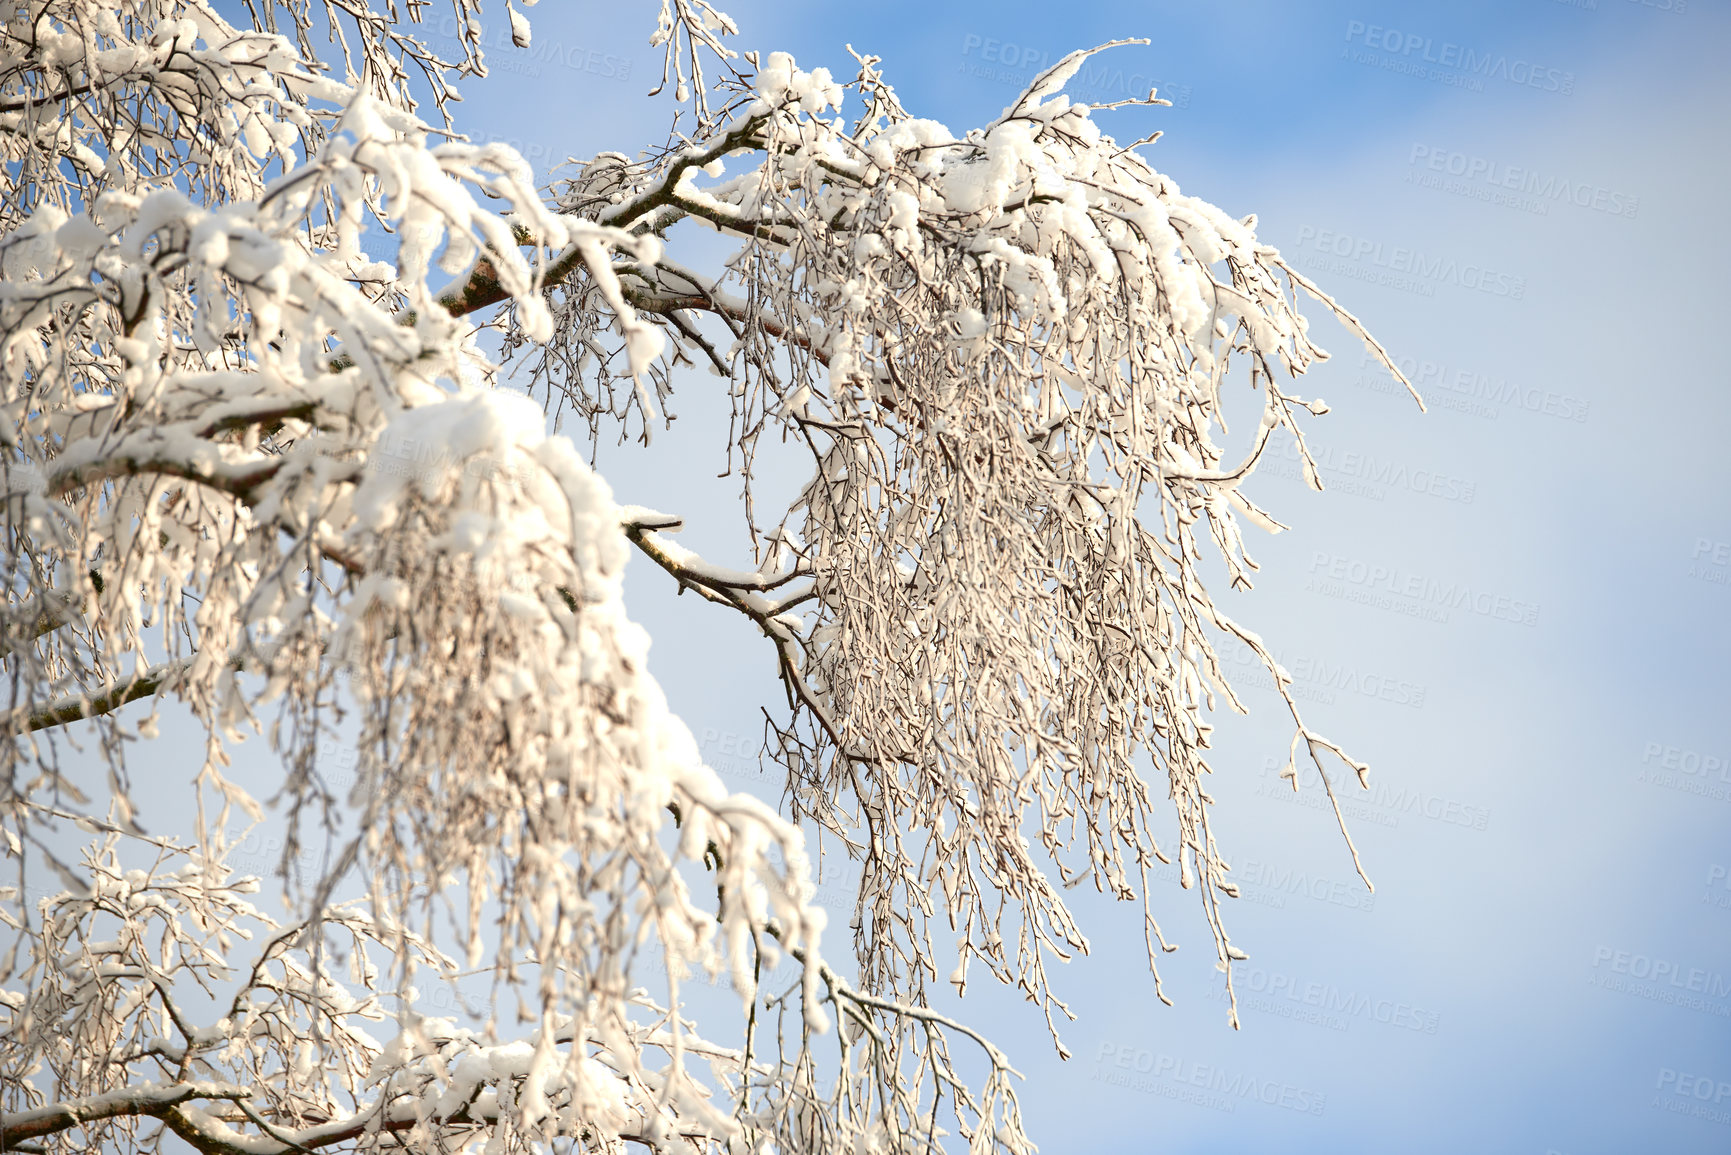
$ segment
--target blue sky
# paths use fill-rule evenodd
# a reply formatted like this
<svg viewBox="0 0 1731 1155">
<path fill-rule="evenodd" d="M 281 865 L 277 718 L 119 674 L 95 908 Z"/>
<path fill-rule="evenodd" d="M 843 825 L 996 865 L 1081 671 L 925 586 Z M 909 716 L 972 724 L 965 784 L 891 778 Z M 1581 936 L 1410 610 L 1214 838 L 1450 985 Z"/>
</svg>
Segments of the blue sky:
<svg viewBox="0 0 1731 1155">
<path fill-rule="evenodd" d="M 1186 190 L 1244 215 L 1427 377 L 1423 415 L 1329 322 L 1316 325 L 1334 354 L 1309 387 L 1334 407 L 1310 426 L 1330 491 L 1314 495 L 1273 465 L 1250 492 L 1293 530 L 1251 542 L 1265 578 L 1228 602 L 1297 669 L 1310 720 L 1373 764 L 1376 788 L 1348 816 L 1377 893 L 1364 892 L 1329 816 L 1278 795 L 1263 760 L 1285 752 L 1273 695 L 1250 686 L 1251 717 L 1221 721 L 1217 831 L 1248 887 L 1228 916 L 1251 961 L 1240 976 L 1244 1029 L 1230 1031 L 1194 896 L 1163 881 L 1156 906 L 1179 950 L 1161 968 L 1173 1008 L 1154 1000 L 1134 911 L 1078 897 L 1095 950 L 1056 978 L 1079 1018 L 1064 1031 L 1075 1058 L 1059 1062 L 1032 1007 L 978 986 L 959 1010 L 1010 1049 L 1028 1080 L 1023 1109 L 1045 1152 L 1719 1152 L 1731 1149 L 1731 677 L 1731 512 L 1726 359 L 1711 351 L 1730 297 L 1723 280 L 1730 20 L 1703 0 L 1378 4 L 1202 3 L 725 4 L 749 45 L 850 72 L 845 44 L 880 55 L 908 110 L 964 131 L 997 116 L 1039 59 L 1121 36 L 1154 40 L 1101 57 L 1100 87 L 1153 77 L 1176 107 L 1099 115 L 1118 139 L 1167 132 L 1146 154 Z M 518 144 L 535 163 L 658 142 L 669 108 L 644 98 L 658 64 L 650 5 L 543 5 L 533 9 L 535 49 L 496 52 L 492 77 L 466 86 L 458 128 Z M 654 670 L 717 768 L 754 790 L 753 741 L 777 691 L 762 641 L 636 566 L 631 609 L 656 638 Z M 688 543 L 726 565 L 745 561 L 732 482 L 724 480 L 712 379 L 695 375 L 675 397 L 680 421 L 648 450 L 603 448 L 599 461 L 621 499 L 690 516 Z"/>
</svg>

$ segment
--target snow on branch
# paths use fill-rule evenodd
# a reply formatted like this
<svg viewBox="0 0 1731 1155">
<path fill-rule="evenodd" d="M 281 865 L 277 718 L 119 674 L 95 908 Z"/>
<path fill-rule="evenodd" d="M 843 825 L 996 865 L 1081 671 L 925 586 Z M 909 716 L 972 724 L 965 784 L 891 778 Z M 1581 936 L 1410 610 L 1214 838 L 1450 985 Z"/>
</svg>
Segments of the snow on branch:
<svg viewBox="0 0 1731 1155">
<path fill-rule="evenodd" d="M 1215 647 L 1233 637 L 1260 656 L 1292 716 L 1290 757 L 1369 769 L 1305 723 L 1269 648 L 1216 604 L 1202 577 L 1210 553 L 1238 589 L 1257 572 L 1241 525 L 1282 528 L 1247 492 L 1275 430 L 1290 433 L 1317 488 L 1302 429 L 1328 408 L 1293 383 L 1324 357 L 1296 303 L 1308 293 L 1399 374 L 1359 322 L 1237 221 L 1179 187 L 1061 91 L 1086 52 L 1066 57 L 991 123 L 960 134 L 906 112 L 872 55 L 845 84 L 782 53 L 735 56 L 731 21 L 703 0 L 663 0 L 655 36 L 681 114 L 661 151 L 598 154 L 544 198 L 512 149 L 457 140 L 415 113 L 421 96 L 443 111 L 455 75 L 484 75 L 476 5 L 456 0 L 463 60 L 442 61 L 397 14 L 354 0 L 258 4 L 248 30 L 198 0 L 30 0 L 0 35 L 0 125 L 13 143 L 0 192 L 0 478 L 4 478 L 0 831 L 8 876 L 0 901 L 0 1147 L 158 1150 L 170 1133 L 203 1152 L 594 1149 L 793 1153 L 936 1150 L 1028 1155 L 1009 1058 L 928 998 L 939 977 L 963 991 L 975 963 L 1038 1004 L 1054 1034 L 1067 1013 L 1048 968 L 1090 947 L 1062 892 L 1081 883 L 1142 904 L 1150 967 L 1169 946 L 1154 915 L 1149 866 L 1177 860 L 1227 973 L 1246 953 L 1228 937 L 1223 904 L 1237 893 L 1210 823 L 1214 709 L 1240 708 Z M 787 696 L 767 751 L 787 769 L 786 813 L 724 786 L 649 674 L 648 638 L 625 614 L 623 569 L 632 552 L 763 632 Z M 721 448 L 744 488 L 747 538 L 738 569 L 674 541 L 681 518 L 621 504 L 545 411 L 570 405 L 590 426 L 662 421 L 680 368 L 704 365 L 733 410 Z M 279 756 L 280 910 L 263 910 L 241 848 L 266 809 L 227 769 L 248 736 Z M 853 978 L 831 966 L 802 820 L 858 862 Z M 695 977 L 739 991 L 740 1045 L 722 1045 L 686 1017 L 682 985 Z M 195 723 L 203 749 L 133 776 L 126 747 L 160 740 L 169 708 Z M 760 453 L 792 455 L 810 469 L 790 503 L 762 512 Z M 691 269 L 672 256 L 695 227 L 741 246 L 719 270 Z M 471 979 L 489 982 L 485 1008 L 463 1024 L 424 999 Z M 339 785 L 319 756 L 339 732 L 354 755 Z M 145 831 L 171 789 L 185 831 Z M 547 407 L 500 386 L 516 366 Z M 62 860 L 69 826 L 91 838 L 75 861 Z M 503 329 L 503 366 L 477 339 Z M 395 251 L 361 245 L 382 222 Z M 1154 837 L 1170 804 L 1177 840 Z M 532 31 L 507 2 L 512 39 Z"/>
</svg>

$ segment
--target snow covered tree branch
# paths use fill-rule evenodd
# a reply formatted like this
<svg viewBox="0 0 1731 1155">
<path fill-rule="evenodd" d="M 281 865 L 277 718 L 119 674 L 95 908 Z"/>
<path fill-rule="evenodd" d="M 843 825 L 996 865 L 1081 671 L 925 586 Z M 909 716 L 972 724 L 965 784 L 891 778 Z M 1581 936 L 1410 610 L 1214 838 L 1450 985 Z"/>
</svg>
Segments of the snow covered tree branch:
<svg viewBox="0 0 1731 1155">
<path fill-rule="evenodd" d="M 659 152 L 597 155 L 544 192 L 512 149 L 468 142 L 417 114 L 428 100 L 443 119 L 455 77 L 485 75 L 477 4 L 457 0 L 463 60 L 441 60 L 406 17 L 353 0 L 249 5 L 250 29 L 196 0 L 28 0 L 0 37 L 0 378 L 6 587 L 0 805 L 9 874 L 0 892 L 0 1149 L 246 1152 L 591 1148 L 746 1152 L 1029 1151 L 1007 1056 L 928 997 L 941 962 L 959 992 L 974 960 L 1040 1005 L 1056 1042 L 1063 1006 L 1048 967 L 1090 945 L 1061 891 L 1081 882 L 1142 905 L 1151 968 L 1168 945 L 1150 906 L 1148 867 L 1178 857 L 1226 970 L 1245 954 L 1228 937 L 1221 901 L 1237 893 L 1210 826 L 1211 711 L 1238 703 L 1214 647 L 1236 637 L 1262 658 L 1292 715 L 1292 755 L 1367 769 L 1306 724 L 1269 649 L 1215 604 L 1201 578 L 1206 544 L 1239 588 L 1256 572 L 1240 524 L 1280 528 L 1242 492 L 1276 428 L 1305 446 L 1293 380 L 1322 358 L 1296 303 L 1306 293 L 1383 355 L 1355 320 L 1239 222 L 1179 189 L 1061 92 L 1087 54 L 1067 56 L 991 124 L 961 135 L 906 113 L 870 55 L 850 82 L 726 46 L 733 24 L 702 0 L 663 0 L 654 37 L 681 113 Z M 787 692 L 767 753 L 786 769 L 790 814 L 724 788 L 648 673 L 647 637 L 624 614 L 621 571 L 634 549 L 680 585 L 754 623 Z M 674 541 L 681 517 L 618 504 L 547 410 L 647 440 L 684 368 L 701 362 L 726 384 L 734 418 L 719 446 L 745 485 L 747 570 L 709 561 Z M 285 832 L 280 910 L 254 903 L 261 881 L 236 865 L 237 825 L 266 815 L 229 760 L 249 731 L 282 761 L 272 802 Z M 804 822 L 860 867 L 849 980 L 811 895 Z M 715 1042 L 684 1013 L 681 982 L 726 973 L 742 995 L 739 1045 Z M 811 480 L 767 517 L 752 484 L 760 451 L 807 455 Z M 136 781 L 126 745 L 161 738 L 163 714 L 191 719 L 204 741 Z M 487 976 L 490 1009 L 469 1026 L 416 1008 L 426 989 Z M 670 256 L 694 226 L 737 239 L 740 250 L 713 276 Z M 145 832 L 140 809 L 179 788 L 188 827 L 166 838 Z M 320 772 L 319 746 L 340 731 L 358 755 L 346 794 Z M 1222 397 L 1234 387 L 1259 398 L 1256 431 L 1232 449 Z M 1174 803 L 1178 844 L 1159 845 L 1148 765 Z M 530 23 L 507 3 L 511 36 L 527 43 Z M 943 924 L 958 933 L 952 961 L 932 938 Z"/>
<path fill-rule="evenodd" d="M 797 804 L 866 864 L 854 931 L 870 989 L 918 992 L 936 972 L 927 896 L 938 883 L 944 919 L 967 928 L 951 980 L 961 987 L 971 958 L 1055 1010 L 1044 961 L 1088 948 L 1056 885 L 1081 881 L 1147 903 L 1147 868 L 1169 858 L 1152 836 L 1153 803 L 1136 761 L 1150 753 L 1178 808 L 1183 882 L 1198 881 L 1223 967 L 1235 958 L 1215 896 L 1234 892 L 1209 826 L 1204 784 L 1215 694 L 1241 710 L 1217 663 L 1214 637 L 1237 637 L 1270 667 L 1294 720 L 1294 751 L 1366 770 L 1305 724 L 1278 667 L 1255 633 L 1219 612 L 1200 577 L 1201 540 L 1212 541 L 1233 585 L 1248 588 L 1255 569 L 1238 524 L 1280 527 L 1242 492 L 1276 428 L 1291 433 L 1318 488 L 1296 413 L 1326 411 L 1281 385 L 1321 358 L 1295 302 L 1311 294 L 1383 356 L 1358 322 L 1236 222 L 1110 141 L 1060 89 L 1086 56 L 1078 52 L 1041 77 L 997 122 L 962 136 L 904 113 L 867 56 L 852 87 L 869 111 L 850 125 L 838 114 L 845 95 L 829 76 L 772 56 L 713 143 L 695 142 L 642 172 L 600 157 L 563 194 L 568 209 L 653 236 L 686 217 L 747 241 L 728 266 L 739 293 L 666 260 L 619 265 L 638 316 L 664 321 L 674 346 L 698 349 L 732 381 L 734 440 L 747 476 L 762 431 L 782 428 L 811 451 L 815 477 L 784 517 L 751 527 L 765 562 L 793 556 L 810 583 L 762 608 L 746 603 L 750 585 L 698 580 L 647 531 L 632 537 L 680 580 L 751 615 L 772 639 L 795 713 L 776 752 L 790 770 Z M 582 372 L 614 314 L 584 281 L 548 289 L 557 334 L 533 366 L 540 380 L 591 419 L 618 408 Z M 1264 402 L 1249 448 L 1231 460 L 1213 436 L 1234 357 Z M 683 315 L 722 319 L 732 344 L 701 342 Z M 1151 967 L 1165 940 L 1145 904 Z M 999 923 L 1006 908 L 1019 920 L 1014 948 Z M 743 171 L 724 178 L 724 159 L 744 154 Z M 776 621 L 797 599 L 810 613 Z"/>
</svg>

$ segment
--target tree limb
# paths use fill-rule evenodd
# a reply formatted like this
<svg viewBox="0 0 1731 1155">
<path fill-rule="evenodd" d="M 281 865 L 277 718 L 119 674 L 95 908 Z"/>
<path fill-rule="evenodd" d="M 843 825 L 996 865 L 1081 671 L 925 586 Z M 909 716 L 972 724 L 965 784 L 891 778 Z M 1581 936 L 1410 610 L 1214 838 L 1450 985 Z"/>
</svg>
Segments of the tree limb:
<svg viewBox="0 0 1731 1155">
<path fill-rule="evenodd" d="M 197 1099 L 216 1099 L 236 1101 L 249 1097 L 252 1091 L 235 1085 L 217 1082 L 197 1081 L 174 1084 L 166 1087 L 135 1088 L 60 1102 L 39 1108 L 0 1116 L 0 1150 L 12 1150 L 15 1143 L 58 1133 L 91 1122 L 126 1116 L 163 1116 L 181 1104 Z"/>
<path fill-rule="evenodd" d="M 95 695 L 86 694 L 68 695 L 40 710 L 28 714 L 23 720 L 23 725 L 12 730 L 13 734 L 33 732 L 103 715 L 139 699 L 153 695 L 170 679 L 193 662 L 195 658 L 184 658 L 154 666 L 123 680 L 116 681 Z"/>
<path fill-rule="evenodd" d="M 681 202 L 676 189 L 688 170 L 698 168 L 750 144 L 765 117 L 751 117 L 707 148 L 684 155 L 673 161 L 654 186 L 601 214 L 599 224 L 626 229 L 662 207 L 674 206 L 691 213 L 698 208 Z M 456 318 L 509 299 L 510 294 L 502 287 L 492 262 L 484 256 L 479 259 L 462 285 L 445 291 L 437 302 Z M 583 261 L 579 247 L 573 243 L 544 268 L 543 284 L 555 284 L 569 276 Z M 521 234 L 518 238 L 521 243 L 532 243 L 534 238 Z"/>
<path fill-rule="evenodd" d="M 48 493 L 58 496 L 98 481 L 152 473 L 183 478 L 230 494 L 247 502 L 258 487 L 271 479 L 282 469 L 284 462 L 280 460 L 247 463 L 240 466 L 209 466 L 161 456 L 142 457 L 115 455 L 53 473 Z"/>
</svg>

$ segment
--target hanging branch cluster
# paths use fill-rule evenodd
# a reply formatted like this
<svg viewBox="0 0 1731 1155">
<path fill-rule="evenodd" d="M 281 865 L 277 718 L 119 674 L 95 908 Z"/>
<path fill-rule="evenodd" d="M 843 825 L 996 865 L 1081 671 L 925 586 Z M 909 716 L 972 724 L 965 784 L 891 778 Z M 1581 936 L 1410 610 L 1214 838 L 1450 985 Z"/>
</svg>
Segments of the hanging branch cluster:
<svg viewBox="0 0 1731 1155">
<path fill-rule="evenodd" d="M 781 518 L 752 521 L 760 572 L 729 576 L 678 550 L 650 525 L 632 538 L 684 584 L 745 613 L 771 638 L 794 718 L 773 730 L 771 754 L 786 766 L 795 809 L 838 837 L 865 872 L 853 925 L 867 990 L 920 992 L 939 973 L 938 926 L 958 936 L 951 982 L 961 989 L 974 959 L 1051 1010 L 1060 1010 L 1045 965 L 1089 946 L 1061 894 L 1080 881 L 1143 904 L 1150 967 L 1167 944 L 1148 905 L 1148 867 L 1178 856 L 1184 887 L 1198 886 L 1222 967 L 1244 956 L 1227 937 L 1218 898 L 1237 893 L 1209 825 L 1210 713 L 1219 701 L 1243 711 L 1217 660 L 1216 639 L 1242 640 L 1267 666 L 1292 716 L 1292 759 L 1341 759 L 1362 781 L 1368 769 L 1303 722 L 1285 674 L 1256 634 L 1217 607 L 1202 579 L 1205 546 L 1222 561 L 1231 586 L 1248 589 L 1255 569 L 1241 527 L 1283 528 L 1243 492 L 1275 429 L 1295 438 L 1310 484 L 1321 488 L 1297 414 L 1326 412 L 1287 384 L 1323 357 L 1296 305 L 1300 291 L 1317 298 L 1400 374 L 1354 319 L 1254 236 L 1254 219 L 1232 220 L 1103 135 L 1085 106 L 1060 92 L 1088 54 L 1077 52 L 1042 76 L 994 123 L 961 137 L 903 110 L 868 56 L 851 87 L 865 111 L 851 126 L 840 114 L 845 93 L 824 69 L 803 73 L 783 54 L 772 56 L 713 137 L 636 174 L 617 158 L 598 158 L 564 191 L 567 210 L 646 236 L 686 218 L 746 240 L 723 278 L 707 278 L 668 259 L 617 265 L 635 312 L 662 319 L 678 353 L 706 360 L 733 384 L 733 440 L 747 479 L 762 432 L 775 429 L 810 452 L 813 477 Z M 547 291 L 558 337 L 532 368 L 541 386 L 595 420 L 609 408 L 564 349 L 594 349 L 612 318 L 580 277 Z M 1257 426 L 1235 451 L 1221 445 L 1226 391 L 1246 387 L 1261 395 Z M 1176 846 L 1162 850 L 1144 758 L 1150 759 L 1178 817 Z M 728 338 L 708 340 L 696 322 L 705 313 L 723 322 Z"/>
<path fill-rule="evenodd" d="M 453 139 L 415 114 L 417 92 L 443 111 L 453 76 L 484 71 L 472 4 L 458 0 L 465 60 L 427 53 L 408 23 L 350 0 L 260 7 L 242 30 L 196 0 L 30 0 L 0 39 L 0 483 L 4 483 L 0 828 L 16 878 L 0 889 L 0 1150 L 158 1149 L 170 1136 L 223 1155 L 390 1147 L 515 1153 L 552 1143 L 740 1153 L 933 1150 L 953 1135 L 975 1153 L 1028 1153 L 1007 1057 L 929 1003 L 942 925 L 956 933 L 955 986 L 975 959 L 1040 1003 L 1057 1036 L 1047 962 L 1088 948 L 1060 890 L 1082 881 L 1144 904 L 1151 966 L 1163 940 L 1147 902 L 1156 810 L 1143 758 L 1173 799 L 1185 886 L 1198 885 L 1222 966 L 1236 960 L 1218 905 L 1234 888 L 1210 829 L 1205 777 L 1215 696 L 1240 709 L 1215 657 L 1215 637 L 1239 637 L 1264 659 L 1292 712 L 1294 756 L 1351 758 L 1304 723 L 1269 650 L 1215 606 L 1200 578 L 1206 544 L 1243 588 L 1253 571 L 1238 519 L 1278 528 L 1240 491 L 1276 427 L 1304 442 L 1287 382 L 1322 357 L 1295 306 L 1300 289 L 1359 326 L 1236 221 L 1179 190 L 1060 93 L 1086 54 L 1068 56 L 991 125 L 962 137 L 906 113 L 868 55 L 851 83 L 724 47 L 733 24 L 707 3 L 665 0 L 656 34 L 686 127 L 643 161 L 604 152 L 542 197 L 514 151 Z M 621 571 L 633 548 L 699 595 L 747 616 L 769 640 L 791 713 L 768 732 L 788 776 L 791 816 L 723 788 L 647 672 L 647 638 L 624 614 Z M 673 541 L 679 517 L 621 505 L 534 401 L 506 392 L 469 316 L 490 307 L 546 406 L 650 433 L 683 365 L 701 361 L 727 382 L 734 413 L 725 448 L 744 478 L 755 571 L 715 566 Z M 228 765 L 248 731 L 279 756 L 284 918 L 252 905 L 231 819 L 265 811 Z M 802 819 L 859 861 L 854 982 L 824 962 Z M 682 1010 L 681 980 L 728 973 L 742 994 L 740 1045 L 713 1043 Z M 784 510 L 763 518 L 751 482 L 766 431 L 811 456 L 812 476 Z M 205 735 L 201 758 L 153 761 L 146 791 L 124 757 L 172 699 Z M 491 978 L 489 1012 L 467 1025 L 416 1010 L 417 998 L 465 971 Z M 688 219 L 744 242 L 717 277 L 668 257 Z M 1260 423 L 1235 453 L 1217 441 L 1226 391 L 1246 386 L 1261 397 Z M 190 835 L 148 836 L 145 801 L 183 782 Z M 338 733 L 358 754 L 346 796 L 326 779 L 317 751 Z M 67 753 L 76 735 L 95 735 L 107 782 Z M 340 83 L 313 54 L 318 36 L 336 36 Z M 371 224 L 396 238 L 389 260 L 360 244 Z M 72 827 L 92 839 L 74 863 L 59 848 Z"/>
</svg>

